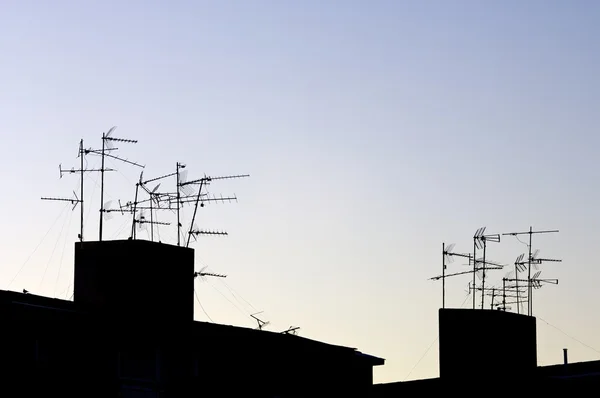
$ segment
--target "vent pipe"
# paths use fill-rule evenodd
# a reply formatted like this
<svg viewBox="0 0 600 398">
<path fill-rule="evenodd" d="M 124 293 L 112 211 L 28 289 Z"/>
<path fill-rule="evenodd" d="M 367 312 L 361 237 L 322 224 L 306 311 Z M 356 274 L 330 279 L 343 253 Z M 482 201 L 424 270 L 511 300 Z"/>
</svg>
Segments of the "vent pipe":
<svg viewBox="0 0 600 398">
<path fill-rule="evenodd" d="M 567 348 L 563 348 L 564 365 L 568 365 L 568 359 Z"/>
</svg>

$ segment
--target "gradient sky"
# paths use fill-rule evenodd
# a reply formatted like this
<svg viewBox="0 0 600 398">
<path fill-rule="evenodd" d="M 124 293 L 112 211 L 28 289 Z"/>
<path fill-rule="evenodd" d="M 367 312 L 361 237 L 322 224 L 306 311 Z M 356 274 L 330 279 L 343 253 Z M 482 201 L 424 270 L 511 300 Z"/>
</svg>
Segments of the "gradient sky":
<svg viewBox="0 0 600 398">
<path fill-rule="evenodd" d="M 117 124 L 116 136 L 140 140 L 137 145 L 119 145 L 119 155 L 144 163 L 147 178 L 174 171 L 176 161 L 187 163 L 190 176 L 250 173 L 252 178 L 211 184 L 212 193 L 237 194 L 239 203 L 207 206 L 200 211 L 200 227 L 228 230 L 229 237 L 202 237 L 196 245 L 197 266 L 228 274 L 227 280 L 197 281 L 197 292 L 207 314 L 216 322 L 254 327 L 250 313 L 260 310 L 274 332 L 298 325 L 302 336 L 353 347 L 386 358 L 386 365 L 375 370 L 375 382 L 437 377 L 437 310 L 441 304 L 441 284 L 426 279 L 441 273 L 441 242 L 456 243 L 458 252 L 471 250 L 473 232 L 482 225 L 497 233 L 535 229 L 561 229 L 559 234 L 536 237 L 533 244 L 544 256 L 564 259 L 562 263 L 543 265 L 543 276 L 561 281 L 535 292 L 534 311 L 538 318 L 538 363 L 560 363 L 563 347 L 569 348 L 571 362 L 600 358 L 598 283 L 600 270 L 596 249 L 600 230 L 598 169 L 600 97 L 600 3 L 593 1 L 115 1 L 2 1 L 0 5 L 0 170 L 2 181 L 0 276 L 1 287 L 66 298 L 72 295 L 73 245 L 78 233 L 78 213 L 57 202 L 41 202 L 40 196 L 69 196 L 78 183 L 77 176 L 58 177 L 58 166 L 75 167 L 78 142 L 98 148 L 102 132 Z M 131 200 L 139 169 L 109 161 L 119 171 L 106 176 L 107 199 Z M 96 172 L 86 176 L 86 239 L 97 239 L 99 199 Z M 511 237 L 489 246 L 488 258 L 508 263 L 527 248 Z M 462 306 L 469 275 L 448 281 L 447 305 Z M 127 238 L 130 220 L 118 215 L 106 222 L 105 238 Z M 482 343 L 504 338 L 491 330 L 476 331 Z M 160 229 L 163 241 L 174 242 L 174 227 Z M 448 267 L 449 273 L 467 268 L 459 261 Z M 89 167 L 99 167 L 98 157 L 88 156 Z M 490 275 L 491 283 L 498 283 L 505 271 Z M 196 319 L 207 320 L 205 313 L 197 306 Z"/>
</svg>

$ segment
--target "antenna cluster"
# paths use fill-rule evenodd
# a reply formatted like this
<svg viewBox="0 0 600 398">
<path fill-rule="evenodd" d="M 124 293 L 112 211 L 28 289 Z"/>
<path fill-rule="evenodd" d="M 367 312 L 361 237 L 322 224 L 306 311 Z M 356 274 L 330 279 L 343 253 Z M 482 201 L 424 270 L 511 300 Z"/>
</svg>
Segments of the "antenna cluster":
<svg viewBox="0 0 600 398">
<path fill-rule="evenodd" d="M 114 136 L 116 126 L 101 135 L 101 145 L 99 149 L 85 148 L 83 139 L 79 144 L 78 157 L 80 161 L 79 168 L 64 169 L 59 163 L 60 179 L 66 174 L 78 174 L 80 178 L 80 194 L 73 192 L 73 197 L 41 197 L 42 200 L 69 202 L 73 205 L 73 211 L 79 204 L 80 210 L 80 230 L 78 237 L 80 241 L 84 242 L 84 181 L 86 173 L 99 172 L 101 176 L 100 195 L 99 241 L 103 241 L 103 227 L 105 221 L 112 219 L 114 213 L 131 216 L 131 232 L 128 239 L 138 239 L 138 231 L 149 230 L 149 239 L 154 241 L 159 228 L 172 225 L 158 214 L 176 213 L 176 245 L 189 247 L 192 240 L 196 242 L 198 235 L 228 235 L 226 231 L 204 229 L 197 226 L 197 209 L 208 203 L 226 203 L 238 200 L 236 195 L 214 195 L 207 190 L 213 181 L 249 177 L 248 174 L 217 176 L 206 176 L 190 180 L 187 177 L 187 169 L 184 163 L 176 162 L 175 171 L 154 178 L 144 179 L 143 169 L 135 186 L 133 200 L 124 201 L 118 200 L 118 207 L 111 200 L 104 202 L 105 188 L 104 173 L 116 170 L 105 166 L 106 159 L 111 159 L 127 165 L 145 169 L 144 165 L 117 155 L 117 144 L 136 144 L 137 140 Z M 99 169 L 86 168 L 86 157 L 89 155 L 101 156 L 101 165 Z M 193 215 L 188 227 L 183 225 L 181 210 L 187 206 L 193 208 Z M 172 189 L 163 189 L 168 178 L 173 180 Z"/>
<path fill-rule="evenodd" d="M 531 226 L 528 231 L 497 234 L 486 234 L 486 227 L 481 227 L 474 232 L 473 239 L 473 253 L 460 253 L 454 251 L 455 245 L 442 243 L 442 274 L 429 279 L 432 280 L 442 280 L 442 308 L 446 308 L 445 296 L 446 292 L 445 282 L 446 278 L 469 274 L 472 274 L 472 280 L 468 284 L 467 293 L 472 295 L 472 308 L 477 309 L 476 295 L 480 294 L 481 302 L 479 308 L 486 309 L 486 297 L 490 299 L 489 308 L 506 311 L 511 309 L 510 305 L 515 305 L 515 311 L 521 314 L 521 304 L 527 303 L 527 315 L 533 316 L 533 290 L 539 289 L 545 284 L 558 284 L 558 279 L 541 279 L 539 267 L 543 262 L 562 262 L 558 259 L 540 257 L 538 249 L 532 251 L 532 235 L 560 232 L 556 230 L 546 230 L 534 231 Z M 528 253 L 519 255 L 514 262 L 514 268 L 501 279 L 502 284 L 497 286 L 486 286 L 487 272 L 505 269 L 508 265 L 487 259 L 487 242 L 501 243 L 501 236 L 513 236 L 518 239 L 520 235 L 529 235 L 528 244 L 520 240 L 518 241 L 528 246 Z M 447 273 L 447 265 L 453 262 L 456 257 L 466 258 L 471 269 L 467 271 L 462 271 Z"/>
</svg>

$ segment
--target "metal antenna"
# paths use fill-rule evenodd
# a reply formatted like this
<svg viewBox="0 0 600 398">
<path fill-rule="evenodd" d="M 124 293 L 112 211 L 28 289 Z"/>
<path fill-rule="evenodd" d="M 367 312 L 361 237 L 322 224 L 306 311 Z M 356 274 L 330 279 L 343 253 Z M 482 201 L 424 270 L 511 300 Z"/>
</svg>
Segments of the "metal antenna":
<svg viewBox="0 0 600 398">
<path fill-rule="evenodd" d="M 181 227 L 180 216 L 181 198 L 180 193 L 181 186 L 180 177 L 180 169 L 186 168 L 185 164 L 182 164 L 178 162 L 176 164 L 176 178 L 177 176 L 176 184 L 176 188 L 177 210 L 177 245 L 180 246 L 180 241 L 181 237 L 180 230 Z"/>
<path fill-rule="evenodd" d="M 530 308 L 532 308 L 532 297 L 529 296 L 529 294 L 532 294 L 532 290 L 541 288 L 543 284 L 553 284 L 558 285 L 558 279 L 540 279 L 539 277 L 542 271 L 536 271 L 534 275 L 526 279 L 510 278 L 503 278 L 507 281 L 517 282 L 519 281 L 523 282 L 527 282 L 528 286 L 528 303 L 530 304 Z"/>
<path fill-rule="evenodd" d="M 260 330 L 269 325 L 270 322 L 268 321 L 264 321 L 255 316 L 264 312 L 262 311 L 259 312 L 254 314 L 249 315 L 257 321 L 258 325 L 257 329 Z"/>
<path fill-rule="evenodd" d="M 482 281 L 482 288 L 486 289 L 485 288 L 486 264 L 486 249 L 488 241 L 493 242 L 500 242 L 500 234 L 484 234 L 486 227 L 482 227 L 476 231 L 473 238 L 474 240 L 475 247 L 479 249 L 483 249 L 483 258 Z M 484 306 L 485 294 L 481 294 L 481 307 L 483 310 Z M 475 303 L 475 294 L 472 299 Z M 475 259 L 475 252 L 474 257 Z"/>
<path fill-rule="evenodd" d="M 444 243 L 442 245 L 442 274 L 428 279 L 431 280 L 442 280 L 442 308 L 445 308 L 445 279 L 449 277 L 470 274 L 475 274 L 483 269 L 477 266 L 482 264 L 483 260 L 474 261 L 471 254 L 456 253 L 452 251 L 455 245 L 451 244 L 446 247 Z M 474 268 L 471 270 L 448 274 L 446 274 L 446 264 L 453 262 L 453 257 L 469 258 L 469 266 L 473 260 Z M 489 262 L 484 263 L 487 265 L 486 270 L 495 270 L 504 268 L 501 264 Z M 470 294 L 471 289 L 469 289 Z"/>
<path fill-rule="evenodd" d="M 451 263 L 455 260 L 453 258 L 454 256 L 466 258 L 471 258 L 470 254 L 454 253 L 453 254 L 453 250 L 456 244 L 451 244 L 446 247 L 444 242 L 442 245 L 442 273 L 441 277 L 430 278 L 434 280 L 442 279 L 442 308 L 445 308 L 445 281 L 446 277 L 451 275 L 446 275 L 446 267 L 447 269 L 446 262 Z"/>
<path fill-rule="evenodd" d="M 534 234 L 557 233 L 560 231 L 558 230 L 544 230 L 534 231 L 532 226 L 530 226 L 529 231 L 522 232 L 518 232 L 504 233 L 502 235 L 510 236 L 514 236 L 518 239 L 518 235 L 529 235 L 528 252 L 527 270 L 528 274 L 527 282 L 528 288 L 527 300 L 528 304 L 528 310 L 527 312 L 530 317 L 532 314 L 532 307 L 531 300 L 532 286 L 530 281 L 531 279 L 532 252 L 532 237 Z"/>
<path fill-rule="evenodd" d="M 94 172 L 101 171 L 101 169 L 84 169 L 84 157 L 85 155 L 83 143 L 83 139 L 81 139 L 79 145 L 78 156 L 80 159 L 80 169 L 63 169 L 61 164 L 59 164 L 59 170 L 61 180 L 64 174 L 73 174 L 80 173 L 80 193 L 78 198 L 74 192 L 74 199 L 44 197 L 40 198 L 43 200 L 60 201 L 69 201 L 74 204 L 73 209 L 74 210 L 78 203 L 80 206 L 80 231 L 78 235 L 80 242 L 84 242 L 84 172 Z M 105 171 L 115 171 L 112 169 L 105 169 Z"/>
<path fill-rule="evenodd" d="M 135 162 L 107 153 L 115 149 L 114 146 L 114 142 L 131 143 L 137 143 L 137 140 L 126 139 L 122 138 L 113 137 L 112 134 L 116 128 L 114 125 L 108 132 L 102 134 L 102 146 L 101 150 L 87 149 L 86 153 L 96 154 L 101 156 L 101 201 L 99 228 L 99 241 L 102 241 L 103 233 L 104 193 L 104 172 L 108 170 L 105 169 L 105 158 L 110 158 L 132 165 L 143 168 L 144 166 Z"/>
<path fill-rule="evenodd" d="M 247 173 L 246 175 L 236 175 L 213 177 L 208 177 L 206 176 L 200 179 L 187 182 L 180 185 L 185 186 L 192 184 L 199 184 L 199 187 L 197 195 L 194 206 L 194 210 L 192 218 L 190 225 L 191 225 L 187 238 L 186 247 L 189 247 L 191 236 L 196 236 L 200 233 L 205 233 L 207 232 L 202 232 L 198 229 L 193 227 L 195 222 L 198 207 L 199 203 L 202 208 L 204 205 L 203 201 L 201 204 L 202 192 L 203 188 L 204 188 L 214 180 L 218 180 L 239 178 L 250 177 Z M 213 197 L 212 201 L 219 201 L 223 202 L 226 201 L 237 200 L 236 196 L 229 198 L 223 198 L 222 195 L 220 199 L 218 199 Z M 212 233 L 210 234 L 226 235 L 226 233 Z"/>
<path fill-rule="evenodd" d="M 297 335 L 298 333 L 297 331 L 301 328 L 299 327 L 290 326 L 289 328 L 281 332 L 283 334 L 288 334 Z"/>
<path fill-rule="evenodd" d="M 227 275 L 214 273 L 204 271 L 209 267 L 205 266 L 198 272 L 194 272 L 194 278 L 199 277 L 203 280 L 207 277 L 227 278 Z"/>
<path fill-rule="evenodd" d="M 523 253 L 516 258 L 514 265 L 515 265 L 515 284 L 517 288 L 517 294 L 516 301 L 517 313 L 521 314 L 520 313 L 520 301 L 518 285 L 519 276 L 519 272 L 522 272 L 526 270 L 525 262 L 523 261 L 524 255 Z"/>
</svg>

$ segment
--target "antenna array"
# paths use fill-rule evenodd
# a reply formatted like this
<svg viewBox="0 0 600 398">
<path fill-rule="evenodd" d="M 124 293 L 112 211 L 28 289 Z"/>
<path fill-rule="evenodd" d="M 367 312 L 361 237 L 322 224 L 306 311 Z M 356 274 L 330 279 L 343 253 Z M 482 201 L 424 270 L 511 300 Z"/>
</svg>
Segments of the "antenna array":
<svg viewBox="0 0 600 398">
<path fill-rule="evenodd" d="M 481 309 L 486 309 L 486 297 L 490 298 L 489 308 L 506 311 L 511 309 L 507 305 L 515 305 L 517 314 L 521 312 L 521 303 L 527 302 L 527 314 L 533 316 L 533 290 L 539 289 L 545 284 L 558 284 L 558 279 L 540 279 L 539 266 L 545 262 L 560 262 L 563 260 L 539 257 L 539 249 L 532 252 L 532 235 L 537 234 L 558 232 L 558 230 L 552 230 L 534 231 L 531 226 L 529 231 L 498 234 L 486 234 L 486 227 L 481 227 L 473 234 L 473 253 L 454 253 L 455 244 L 442 244 L 442 274 L 429 279 L 432 280 L 442 280 L 442 308 L 446 308 L 445 295 L 446 291 L 445 282 L 446 278 L 469 274 L 472 274 L 472 280 L 468 285 L 467 293 L 472 295 L 473 309 L 476 309 L 476 295 L 481 294 Z M 514 270 L 502 278 L 502 286 L 486 286 L 487 272 L 504 269 L 506 265 L 493 261 L 487 260 L 487 242 L 501 243 L 501 236 L 517 236 L 525 234 L 529 235 L 529 244 L 520 241 L 528 246 L 528 252 L 526 260 L 524 254 L 519 255 L 514 262 Z M 461 271 L 448 274 L 446 265 L 453 262 L 454 257 L 467 258 L 472 269 L 468 271 Z M 528 273 L 526 278 L 520 277 L 524 272 Z M 477 284 L 477 276 L 482 283 Z M 482 255 L 478 258 L 478 250 Z M 532 268 L 536 271 L 532 276 Z"/>
</svg>

